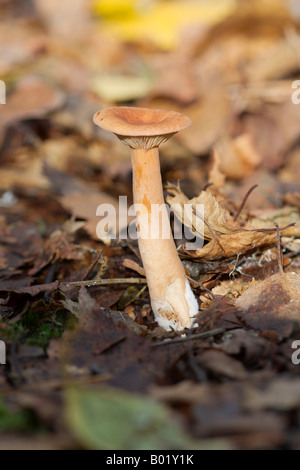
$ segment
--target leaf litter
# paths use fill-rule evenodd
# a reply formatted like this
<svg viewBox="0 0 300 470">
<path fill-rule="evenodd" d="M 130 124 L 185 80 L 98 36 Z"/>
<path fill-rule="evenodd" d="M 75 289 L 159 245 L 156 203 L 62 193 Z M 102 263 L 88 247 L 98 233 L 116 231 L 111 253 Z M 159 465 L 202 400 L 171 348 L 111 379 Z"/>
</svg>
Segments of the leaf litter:
<svg viewBox="0 0 300 470">
<path fill-rule="evenodd" d="M 94 15 L 102 14 L 102 30 L 94 17 L 87 19 L 86 2 L 75 18 L 79 28 L 73 28 L 72 41 L 61 26 L 58 1 L 56 11 L 42 11 L 38 0 L 26 6 L 6 4 L 0 34 L 7 51 L 1 55 L 0 68 L 7 87 L 6 105 L 1 104 L 0 171 L 0 339 L 6 342 L 6 365 L 0 365 L 0 448 L 91 449 L 299 449 L 299 368 L 296 349 L 299 339 L 300 286 L 299 241 L 299 109 L 291 100 L 293 81 L 299 79 L 299 20 L 290 3 L 273 0 L 246 2 L 223 2 L 223 7 L 206 2 L 198 9 L 205 21 L 190 21 L 191 2 L 160 2 L 148 11 L 135 10 L 134 3 L 128 2 L 132 23 L 130 39 L 128 35 L 128 17 L 119 14 L 115 3 L 96 2 Z M 118 196 L 125 194 L 132 203 L 130 166 L 126 152 L 109 136 L 92 125 L 92 114 L 100 108 L 116 104 L 156 107 L 185 112 L 194 124 L 161 148 L 161 166 L 168 204 L 189 229 L 203 228 L 196 234 L 204 246 L 193 251 L 185 248 L 186 239 L 180 240 L 178 250 L 201 308 L 192 328 L 181 335 L 160 329 L 154 321 L 136 242 L 128 239 L 110 240 L 96 236 L 96 207 L 102 203 L 111 203 L 118 210 Z M 147 33 L 153 17 L 164 25 L 166 16 L 172 19 L 165 35 Z M 183 214 L 185 203 L 191 204 L 194 213 Z M 67 0 L 61 7 L 62 17 L 71 4 Z M 204 214 L 197 212 L 197 204 L 204 204 Z"/>
</svg>

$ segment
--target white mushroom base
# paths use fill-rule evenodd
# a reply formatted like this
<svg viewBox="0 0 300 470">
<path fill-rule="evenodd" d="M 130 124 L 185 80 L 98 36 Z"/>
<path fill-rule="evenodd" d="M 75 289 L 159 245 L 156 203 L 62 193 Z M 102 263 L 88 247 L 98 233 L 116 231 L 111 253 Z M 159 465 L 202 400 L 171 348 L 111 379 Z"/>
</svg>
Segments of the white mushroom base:
<svg viewBox="0 0 300 470">
<path fill-rule="evenodd" d="M 188 280 L 185 281 L 185 291 L 182 297 L 181 280 L 177 278 L 172 284 L 167 287 L 164 296 L 164 300 L 152 300 L 151 304 L 157 323 L 167 331 L 181 331 L 186 328 L 190 328 L 192 325 L 192 319 L 198 313 L 199 309 L 198 303 L 193 293 Z"/>
</svg>

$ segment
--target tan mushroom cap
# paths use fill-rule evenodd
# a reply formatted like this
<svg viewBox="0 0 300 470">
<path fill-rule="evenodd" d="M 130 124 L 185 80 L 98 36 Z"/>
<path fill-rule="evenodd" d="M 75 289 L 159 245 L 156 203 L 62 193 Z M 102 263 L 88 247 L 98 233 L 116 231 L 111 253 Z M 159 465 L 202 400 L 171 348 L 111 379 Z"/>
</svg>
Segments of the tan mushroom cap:
<svg viewBox="0 0 300 470">
<path fill-rule="evenodd" d="M 94 115 L 94 123 L 100 127 L 115 134 L 126 144 L 134 148 L 142 148 L 147 149 L 156 147 L 177 132 L 191 125 L 191 120 L 186 116 L 178 112 L 144 108 L 132 107 L 112 107 L 101 110 Z"/>
</svg>

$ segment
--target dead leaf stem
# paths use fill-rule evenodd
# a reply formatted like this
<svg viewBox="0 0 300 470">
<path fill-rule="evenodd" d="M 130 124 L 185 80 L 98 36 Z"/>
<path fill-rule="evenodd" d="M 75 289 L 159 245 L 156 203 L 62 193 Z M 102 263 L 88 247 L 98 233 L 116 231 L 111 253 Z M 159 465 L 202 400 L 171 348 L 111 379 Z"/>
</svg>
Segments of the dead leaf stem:
<svg viewBox="0 0 300 470">
<path fill-rule="evenodd" d="M 102 279 L 86 281 L 75 281 L 69 282 L 67 281 L 59 283 L 67 287 L 71 286 L 74 287 L 80 286 L 88 287 L 92 287 L 101 285 L 120 284 L 146 284 L 146 279 L 138 278 L 114 278 L 110 279 Z"/>
<path fill-rule="evenodd" d="M 241 213 L 245 205 L 247 200 L 254 189 L 258 187 L 258 184 L 255 184 L 249 189 L 243 199 L 237 212 L 233 218 L 234 221 L 236 221 Z"/>
<path fill-rule="evenodd" d="M 157 342 L 152 345 L 153 347 L 166 346 L 166 345 L 180 343 L 193 340 L 196 339 L 202 338 L 206 338 L 211 336 L 215 336 L 222 333 L 226 331 L 226 329 L 224 328 L 219 328 L 211 330 L 192 335 L 188 335 L 183 337 L 182 336 L 174 339 L 167 339 L 163 341 Z"/>
<path fill-rule="evenodd" d="M 274 225 L 275 223 L 277 238 L 277 260 L 280 274 L 284 275 L 283 263 L 281 247 L 280 230 L 278 225 L 275 221 Z"/>
</svg>

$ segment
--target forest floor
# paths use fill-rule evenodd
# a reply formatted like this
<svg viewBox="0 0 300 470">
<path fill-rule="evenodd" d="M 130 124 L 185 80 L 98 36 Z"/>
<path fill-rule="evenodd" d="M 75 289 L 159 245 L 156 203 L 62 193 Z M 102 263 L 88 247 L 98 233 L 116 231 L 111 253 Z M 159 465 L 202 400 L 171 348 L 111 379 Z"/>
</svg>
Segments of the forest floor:
<svg viewBox="0 0 300 470">
<path fill-rule="evenodd" d="M 86 36 L 69 42 L 55 34 L 55 23 L 43 23 L 30 2 L 4 2 L 0 34 L 0 76 L 6 86 L 6 104 L 0 104 L 0 340 L 6 344 L 6 364 L 0 365 L 0 449 L 300 449 L 300 94 L 299 17 L 281 1 L 241 2 L 228 15 L 216 13 L 214 22 L 183 29 L 179 39 L 171 28 L 150 41 L 140 13 L 133 17 L 130 40 L 125 37 L 123 20 L 96 16 L 89 22 Z M 100 240 L 95 231 L 100 218 L 95 213 L 99 204 L 110 204 L 118 210 L 118 196 L 127 196 L 128 206 L 132 203 L 130 149 L 92 123 L 93 114 L 103 107 L 119 105 L 159 108 L 182 112 L 191 118 L 193 125 L 161 146 L 161 166 L 167 204 L 204 204 L 204 247 L 193 250 L 178 249 L 200 307 L 194 328 L 180 333 L 164 331 L 154 320 L 136 241 L 128 239 Z M 165 23 L 160 9 L 155 21 Z M 172 2 L 160 2 L 167 5 L 172 15 Z"/>
</svg>

